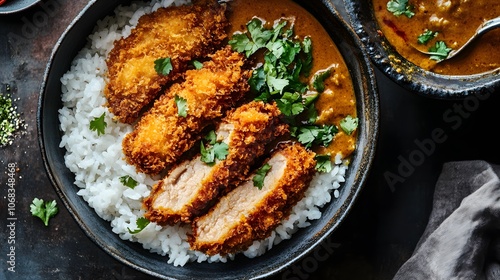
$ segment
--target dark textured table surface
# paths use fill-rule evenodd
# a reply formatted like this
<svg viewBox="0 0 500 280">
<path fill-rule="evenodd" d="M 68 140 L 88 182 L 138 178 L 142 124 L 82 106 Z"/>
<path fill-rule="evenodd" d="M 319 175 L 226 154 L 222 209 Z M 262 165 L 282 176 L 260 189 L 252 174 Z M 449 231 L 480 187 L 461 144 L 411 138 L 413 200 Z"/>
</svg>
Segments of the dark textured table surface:
<svg viewBox="0 0 500 280">
<path fill-rule="evenodd" d="M 441 170 L 443 162 L 455 160 L 482 159 L 498 163 L 500 150 L 495 125 L 499 117 L 500 93 L 492 92 L 486 100 L 472 99 L 453 101 L 432 100 L 402 89 L 377 71 L 381 106 L 380 134 L 374 164 L 368 181 L 355 205 L 345 221 L 318 249 L 273 279 L 390 279 L 411 253 L 425 227 L 431 208 L 434 185 Z M 0 15 L 0 91 L 5 92 L 7 83 L 27 126 L 10 147 L 0 149 L 0 267 L 0 279 L 151 279 L 151 277 L 133 269 L 109 256 L 88 238 L 63 206 L 45 172 L 37 138 L 36 116 L 39 94 L 45 68 L 54 45 L 68 24 L 86 4 L 86 1 L 48 0 L 25 11 L 10 15 Z M 57 201 L 60 211 L 46 228 L 38 218 L 30 216 L 29 206 L 34 197 Z M 18 168 L 14 175 L 15 205 L 9 204 L 7 191 L 8 167 L 14 165 Z M 432 140 L 437 130 L 445 136 L 439 141 Z M 6 209 L 13 206 L 14 215 L 9 217 Z M 390 175 L 399 176 L 394 180 L 387 180 Z"/>
</svg>

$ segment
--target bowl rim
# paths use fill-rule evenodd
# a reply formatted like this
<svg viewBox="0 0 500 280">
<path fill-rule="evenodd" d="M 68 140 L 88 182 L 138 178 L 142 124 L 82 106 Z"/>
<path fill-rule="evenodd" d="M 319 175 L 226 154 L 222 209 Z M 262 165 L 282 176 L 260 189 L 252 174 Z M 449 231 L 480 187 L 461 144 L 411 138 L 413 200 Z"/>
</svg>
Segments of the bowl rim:
<svg viewBox="0 0 500 280">
<path fill-rule="evenodd" d="M 21 6 L 14 4 L 9 5 L 8 2 L 4 3 L 1 7 L 0 5 L 0 15 L 4 15 L 11 14 L 23 11 L 41 2 L 41 0 L 32 0 L 27 3 L 22 3 L 25 4 Z"/>
<path fill-rule="evenodd" d="M 361 57 L 356 58 L 360 61 L 359 69 L 366 76 L 359 89 L 361 91 L 357 97 L 363 97 L 363 100 L 358 100 L 358 113 L 366 124 L 359 129 L 370 139 L 358 139 L 359 147 L 354 159 L 359 165 L 356 170 L 352 167 L 348 169 L 351 186 L 343 186 L 345 199 L 333 216 L 329 218 L 321 232 L 315 232 L 314 236 L 302 250 L 295 252 L 279 262 L 277 266 L 268 267 L 265 271 L 247 271 L 245 278 L 258 279 L 268 277 L 283 271 L 290 265 L 301 259 L 310 253 L 328 237 L 344 220 L 350 211 L 368 177 L 374 156 L 378 137 L 379 117 L 379 106 L 378 89 L 374 71 L 367 54 L 361 47 L 357 49 Z M 89 11 L 104 1 L 96 0 L 90 0 L 88 4 L 83 8 L 65 30 L 56 43 L 46 67 L 38 101 L 37 116 L 38 140 L 45 170 L 56 192 L 71 215 L 86 235 L 99 247 L 117 260 L 137 270 L 155 277 L 165 279 L 176 279 L 157 271 L 132 261 L 129 256 L 124 256 L 122 251 L 132 247 L 131 252 L 138 250 L 150 257 L 155 259 L 164 257 L 149 252 L 145 249 L 139 248 L 138 243 L 119 239 L 120 245 L 127 247 L 119 250 L 108 243 L 102 235 L 111 233 L 114 239 L 119 238 L 117 234 L 112 233 L 108 222 L 98 217 L 97 223 L 109 225 L 105 228 L 107 232 L 91 227 L 84 215 L 78 212 L 78 207 L 73 200 L 76 194 L 68 193 L 68 187 L 74 188 L 77 186 L 64 186 L 63 175 L 59 174 L 58 166 L 54 166 L 52 150 L 57 148 L 47 146 L 50 141 L 50 134 L 44 125 L 47 111 L 46 106 L 48 91 L 48 81 L 55 66 L 54 61 L 64 46 L 65 40 L 75 27 Z M 334 19 L 336 25 L 340 25 L 356 46 L 360 46 L 360 41 L 352 29 L 338 13 L 329 0 L 319 0 L 331 13 L 330 17 Z M 91 216 L 96 217 L 95 211 L 79 196 L 79 204 L 83 203 L 86 208 L 92 212 Z M 275 254 L 280 248 L 275 248 L 263 255 Z M 118 6 L 120 0 L 115 0 L 113 6 Z M 274 247 L 282 246 L 284 241 Z M 188 264 L 180 269 L 189 268 Z M 371 110 L 361 110 L 367 107 Z M 97 23 L 92 22 L 92 27 Z M 332 202 L 323 207 L 328 207 Z M 346 174 L 346 185 L 348 175 Z"/>
<path fill-rule="evenodd" d="M 381 33 L 373 12 L 366 14 L 366 10 L 373 10 L 372 0 L 367 1 L 343 0 L 350 24 L 360 38 L 363 45 L 367 51 L 372 62 L 381 72 L 391 80 L 404 88 L 421 96 L 438 99 L 460 100 L 473 95 L 478 95 L 488 93 L 492 93 L 500 88 L 500 68 L 494 69 L 486 72 L 468 75 L 444 75 L 425 70 L 407 60 L 396 51 L 385 37 Z M 392 66 L 398 61 L 399 70 Z"/>
</svg>

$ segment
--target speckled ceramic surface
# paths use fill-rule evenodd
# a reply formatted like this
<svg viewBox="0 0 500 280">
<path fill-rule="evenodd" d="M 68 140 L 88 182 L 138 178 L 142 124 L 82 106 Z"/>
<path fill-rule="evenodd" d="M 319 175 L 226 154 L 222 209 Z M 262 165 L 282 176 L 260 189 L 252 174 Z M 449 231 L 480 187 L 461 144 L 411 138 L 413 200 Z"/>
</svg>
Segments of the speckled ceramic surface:
<svg viewBox="0 0 500 280">
<path fill-rule="evenodd" d="M 22 11 L 42 1 L 38 0 L 6 0 L 5 4 L 0 5 L 0 15 L 3 14 L 10 14 Z"/>
<path fill-rule="evenodd" d="M 391 79 L 400 85 L 409 90 L 427 97 L 442 99 L 462 99 L 475 94 L 490 93 L 500 89 L 500 68 L 494 71 L 481 74 L 466 76 L 449 76 L 439 75 L 422 69 L 416 66 L 399 55 L 380 32 L 372 8 L 372 1 L 344 0 L 344 2 L 351 25 L 361 40 L 370 58 L 377 68 Z"/>
<path fill-rule="evenodd" d="M 64 150 L 58 147 L 62 136 L 59 130 L 58 109 L 62 106 L 60 77 L 69 69 L 72 59 L 83 46 L 88 35 L 98 20 L 108 14 L 118 5 L 124 3 L 118 0 L 92 0 L 67 29 L 55 46 L 49 63 L 47 67 L 40 95 L 37 121 L 40 147 L 47 172 L 59 196 L 82 229 L 95 243 L 112 256 L 133 268 L 163 279 L 254 279 L 268 277 L 281 271 L 310 252 L 332 233 L 347 216 L 369 173 L 374 155 L 378 136 L 379 102 L 375 75 L 367 55 L 361 48 L 361 43 L 356 35 L 338 15 L 328 0 L 303 1 L 299 2 L 325 26 L 344 57 L 353 78 L 357 102 L 357 109 L 360 122 L 357 150 L 354 155 L 339 197 L 323 207 L 323 217 L 313 222 L 309 227 L 300 230 L 289 240 L 284 241 L 262 256 L 251 260 L 242 256 L 226 263 L 190 263 L 180 268 L 166 263 L 167 258 L 152 253 L 142 248 L 140 244 L 121 240 L 118 235 L 113 233 L 108 223 L 97 216 L 84 200 L 76 194 L 78 188 L 73 184 L 74 176 L 64 165 Z"/>
</svg>

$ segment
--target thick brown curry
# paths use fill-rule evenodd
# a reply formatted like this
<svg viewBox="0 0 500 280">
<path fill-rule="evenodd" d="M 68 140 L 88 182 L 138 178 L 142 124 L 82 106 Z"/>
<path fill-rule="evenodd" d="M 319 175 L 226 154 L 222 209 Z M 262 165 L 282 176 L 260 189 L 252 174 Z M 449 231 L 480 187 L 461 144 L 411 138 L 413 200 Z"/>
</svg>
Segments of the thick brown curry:
<svg viewBox="0 0 500 280">
<path fill-rule="evenodd" d="M 410 61 L 424 69 L 440 74 L 449 75 L 463 75 L 483 73 L 500 67 L 500 30 L 493 30 L 486 34 L 462 53 L 452 59 L 438 63 L 427 55 L 422 54 L 415 50 L 414 47 L 426 51 L 438 41 L 443 41 L 448 48 L 457 49 L 464 44 L 482 22 L 500 16 L 500 6 L 497 0 L 409 0 L 408 4 L 414 16 L 410 18 L 404 15 L 396 16 L 387 9 L 388 0 L 373 0 L 374 12 L 382 33 L 397 52 Z M 427 30 L 438 32 L 437 36 L 425 44 L 419 44 L 417 40 L 418 36 Z"/>
<path fill-rule="evenodd" d="M 356 106 L 352 80 L 346 65 L 339 51 L 327 32 L 315 18 L 298 4 L 289 0 L 236 0 L 230 2 L 230 15 L 231 29 L 229 34 L 239 31 L 245 30 L 247 22 L 254 17 L 258 17 L 271 25 L 278 19 L 283 18 L 294 23 L 294 33 L 301 38 L 307 36 L 311 37 L 314 59 L 312 73 L 332 67 L 332 74 L 325 82 L 325 90 L 315 104 L 318 111 L 318 124 L 332 124 L 339 125 L 340 120 L 348 116 L 356 117 Z M 330 153 L 332 156 L 340 152 L 344 157 L 348 157 L 355 149 L 356 132 L 348 136 L 340 129 L 331 144 L 327 148 L 322 147 L 315 151 L 322 154 Z"/>
</svg>

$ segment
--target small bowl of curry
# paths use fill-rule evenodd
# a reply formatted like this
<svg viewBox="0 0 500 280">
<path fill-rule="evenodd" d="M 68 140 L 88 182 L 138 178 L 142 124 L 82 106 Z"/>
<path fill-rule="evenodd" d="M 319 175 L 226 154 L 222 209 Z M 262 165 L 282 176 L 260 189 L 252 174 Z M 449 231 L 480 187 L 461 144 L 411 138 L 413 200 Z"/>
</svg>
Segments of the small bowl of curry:
<svg viewBox="0 0 500 280">
<path fill-rule="evenodd" d="M 343 0 L 353 27 L 365 46 L 374 64 L 387 76 L 395 82 L 409 90 L 425 96 L 441 99 L 460 99 L 474 94 L 491 93 L 500 87 L 500 53 L 497 48 L 500 43 L 500 29 L 491 30 L 476 40 L 453 58 L 446 59 L 451 51 L 459 49 L 476 31 L 483 22 L 500 16 L 500 8 L 495 0 L 476 1 L 424 0 L 379 0 L 361 1 Z M 429 52 L 433 54 L 425 54 L 421 52 Z"/>
</svg>

